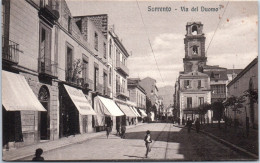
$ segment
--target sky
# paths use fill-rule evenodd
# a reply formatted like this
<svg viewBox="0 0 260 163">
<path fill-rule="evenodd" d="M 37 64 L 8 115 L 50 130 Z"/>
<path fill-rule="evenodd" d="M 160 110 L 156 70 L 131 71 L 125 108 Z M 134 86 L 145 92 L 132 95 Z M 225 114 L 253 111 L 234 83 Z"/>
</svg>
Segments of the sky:
<svg viewBox="0 0 260 163">
<path fill-rule="evenodd" d="M 195 21 L 203 23 L 203 31 L 206 37 L 207 61 L 207 65 L 218 65 L 230 69 L 234 68 L 239 69 L 245 68 L 258 54 L 258 6 L 257 2 L 234 2 L 220 1 L 216 2 L 202 1 L 118 1 L 110 1 L 66 0 L 68 6 L 73 16 L 104 14 L 108 14 L 108 25 L 114 25 L 116 33 L 121 40 L 125 47 L 131 55 L 127 61 L 127 65 L 130 71 L 130 77 L 135 77 L 144 78 L 148 76 L 156 79 L 158 87 L 169 85 L 174 86 L 177 76 L 178 78 L 179 71 L 183 71 L 183 59 L 185 54 L 184 47 L 184 40 L 186 32 L 186 23 Z M 147 10 L 153 7 L 166 7 L 171 8 L 171 12 L 152 12 Z M 202 11 L 201 8 L 214 8 L 214 11 Z M 187 12 L 181 11 L 181 6 L 190 9 Z M 198 11 L 191 11 L 192 7 L 198 7 Z M 156 66 L 157 61 L 158 67 Z"/>
</svg>

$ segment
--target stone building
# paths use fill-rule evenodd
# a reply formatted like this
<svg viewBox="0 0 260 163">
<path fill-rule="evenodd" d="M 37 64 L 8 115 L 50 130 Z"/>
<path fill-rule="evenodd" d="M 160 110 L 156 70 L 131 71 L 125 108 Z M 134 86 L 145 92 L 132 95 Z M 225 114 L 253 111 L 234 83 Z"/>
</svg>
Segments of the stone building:
<svg viewBox="0 0 260 163">
<path fill-rule="evenodd" d="M 258 95 L 258 57 L 257 57 L 250 63 L 239 73 L 237 75 L 227 86 L 228 90 L 228 97 L 232 97 L 233 96 L 237 97 L 245 95 L 246 90 L 247 91 L 253 91 L 257 93 Z M 235 110 L 231 107 L 226 108 L 225 113 L 225 115 L 233 120 L 237 119 L 240 125 L 246 128 L 246 120 L 248 117 L 250 127 L 257 128 L 258 128 L 258 100 L 256 101 L 255 102 L 253 98 L 246 97 L 242 108 Z"/>
<path fill-rule="evenodd" d="M 127 87 L 130 94 L 129 99 L 130 101 L 135 102 L 137 107 L 141 109 L 146 110 L 146 94 L 145 90 L 141 87 L 139 83 L 141 80 L 138 78 L 128 78 L 127 81 Z"/>
<path fill-rule="evenodd" d="M 108 83 L 107 46 L 107 32 L 104 26 L 107 22 L 107 15 L 84 17 L 73 17 L 70 12 L 65 0 L 53 1 L 38 0 L 18 1 L 13 0 L 2 2 L 2 25 L 3 29 L 2 38 L 3 42 L 2 47 L 3 72 L 4 76 L 3 80 L 5 92 L 12 91 L 16 94 L 18 99 L 22 91 L 28 94 L 20 99 L 27 101 L 33 101 L 26 106 L 21 105 L 26 102 L 17 101 L 17 106 L 10 107 L 10 102 L 7 100 L 11 93 L 4 93 L 3 98 L 3 114 L 4 120 L 3 125 L 4 141 L 6 146 L 21 146 L 36 143 L 42 140 L 55 140 L 61 137 L 89 132 L 95 132 L 99 130 L 95 124 L 96 113 L 93 109 L 94 105 L 94 97 L 100 96 L 107 97 L 111 97 L 111 87 Z M 23 84 L 18 88 L 18 84 L 9 82 L 13 78 L 15 78 Z M 118 107 L 117 115 L 124 115 Z M 11 144 L 7 142 L 16 142 Z"/>
<path fill-rule="evenodd" d="M 226 87 L 228 83 L 227 69 L 217 66 L 213 66 L 205 65 L 203 68 L 203 72 L 207 74 L 210 78 L 211 97 L 211 103 L 218 102 L 222 102 L 226 99 L 227 95 L 227 91 Z"/>
<path fill-rule="evenodd" d="M 126 125 L 128 125 L 135 124 L 137 117 L 136 113 L 133 110 L 134 107 L 130 101 L 129 103 L 129 92 L 127 88 L 127 78 L 129 75 L 129 70 L 127 66 L 127 59 L 129 56 L 129 54 L 122 42 L 119 38 L 114 30 L 114 26 L 109 29 L 108 36 L 108 47 L 109 57 L 108 55 L 109 61 L 109 74 L 111 74 L 111 78 L 109 80 L 111 81 L 112 89 L 112 97 L 119 107 L 123 112 L 125 115 L 121 117 L 116 117 L 115 122 L 115 124 Z"/>
<path fill-rule="evenodd" d="M 8 90 L 8 92 L 3 92 L 3 138 L 5 147 L 16 147 L 31 144 L 45 140 L 53 140 L 59 138 L 59 110 L 58 87 L 58 56 L 56 52 L 57 48 L 56 42 L 57 40 L 57 27 L 55 24 L 59 18 L 59 11 L 56 1 L 52 1 L 53 5 L 43 1 L 24 1 L 4 0 L 2 3 L 2 44 L 3 77 L 2 82 L 4 83 L 3 88 Z M 12 97 L 14 104 L 8 103 L 8 95 L 13 94 Z M 26 101 L 30 101 L 26 107 Z M 16 98 L 19 99 L 16 104 Z"/>
<path fill-rule="evenodd" d="M 184 68 L 184 72 L 180 72 L 177 84 L 179 89 L 178 90 L 179 106 L 181 123 L 189 118 L 194 121 L 196 117 L 199 117 L 198 107 L 206 103 L 211 103 L 210 79 L 208 75 L 203 72 L 203 68 L 206 64 L 207 60 L 205 53 L 205 37 L 203 31 L 203 25 L 199 22 L 188 22 L 186 26 L 186 34 L 184 39 L 185 49 L 185 57 L 183 58 Z M 211 111 L 208 111 L 208 113 L 204 115 L 201 119 L 206 119 L 211 120 Z"/>
<path fill-rule="evenodd" d="M 147 78 L 142 79 L 139 83 L 142 88 L 144 88 L 145 92 L 146 92 L 147 98 L 151 100 L 152 106 L 156 106 L 157 110 L 158 110 L 159 107 L 158 102 L 158 89 L 156 85 L 156 80 L 150 77 L 145 77 Z"/>
</svg>

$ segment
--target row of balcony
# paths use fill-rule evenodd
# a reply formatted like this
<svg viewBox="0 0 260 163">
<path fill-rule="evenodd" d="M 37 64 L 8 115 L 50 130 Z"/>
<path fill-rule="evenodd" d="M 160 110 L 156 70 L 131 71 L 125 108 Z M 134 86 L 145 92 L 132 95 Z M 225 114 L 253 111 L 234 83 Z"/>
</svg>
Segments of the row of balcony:
<svg viewBox="0 0 260 163">
<path fill-rule="evenodd" d="M 127 76 L 129 75 L 129 70 L 118 58 L 116 61 L 116 69 Z"/>
</svg>

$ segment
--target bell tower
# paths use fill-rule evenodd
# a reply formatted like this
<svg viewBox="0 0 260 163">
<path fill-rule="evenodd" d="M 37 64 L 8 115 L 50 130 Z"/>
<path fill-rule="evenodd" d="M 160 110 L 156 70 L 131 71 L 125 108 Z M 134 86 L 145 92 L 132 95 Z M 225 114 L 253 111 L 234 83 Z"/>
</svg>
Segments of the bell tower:
<svg viewBox="0 0 260 163">
<path fill-rule="evenodd" d="M 203 71 L 203 66 L 206 65 L 207 59 L 207 58 L 205 55 L 205 39 L 206 39 L 203 32 L 203 24 L 200 23 L 202 22 L 188 22 L 186 26 L 186 34 L 184 39 L 185 49 L 185 58 L 183 58 L 184 68 L 184 73 L 188 73 L 194 71 L 204 72 Z"/>
</svg>

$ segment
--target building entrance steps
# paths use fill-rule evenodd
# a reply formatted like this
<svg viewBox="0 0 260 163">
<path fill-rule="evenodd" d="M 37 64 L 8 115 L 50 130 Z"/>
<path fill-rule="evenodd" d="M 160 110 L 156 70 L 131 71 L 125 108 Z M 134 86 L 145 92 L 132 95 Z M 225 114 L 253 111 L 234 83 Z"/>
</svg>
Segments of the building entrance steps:
<svg viewBox="0 0 260 163">
<path fill-rule="evenodd" d="M 21 159 L 27 157 L 32 156 L 35 154 L 35 150 L 38 148 L 42 148 L 44 152 L 56 149 L 67 146 L 82 142 L 83 142 L 90 139 L 101 136 L 106 135 L 106 133 L 105 131 L 101 131 L 101 132 L 90 133 L 80 134 L 74 136 L 64 137 L 53 141 L 49 141 L 41 142 L 36 144 L 30 145 L 15 149 L 11 149 L 8 151 L 3 151 L 2 154 L 2 160 L 7 161 L 13 161 Z M 139 123 L 135 125 L 126 126 L 127 129 L 133 128 L 138 126 L 146 124 L 147 123 Z M 116 134 L 116 131 L 112 131 L 111 135 L 112 134 Z"/>
</svg>

